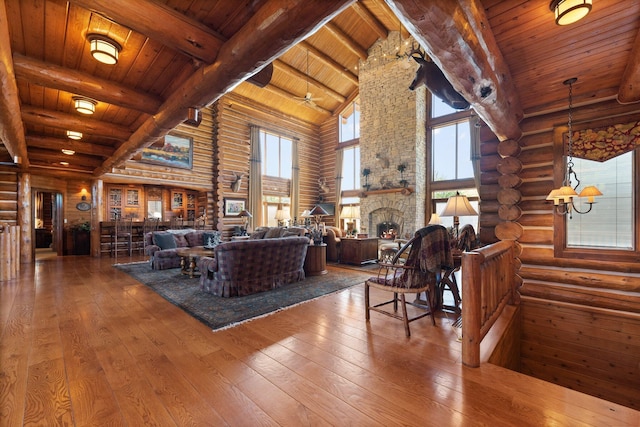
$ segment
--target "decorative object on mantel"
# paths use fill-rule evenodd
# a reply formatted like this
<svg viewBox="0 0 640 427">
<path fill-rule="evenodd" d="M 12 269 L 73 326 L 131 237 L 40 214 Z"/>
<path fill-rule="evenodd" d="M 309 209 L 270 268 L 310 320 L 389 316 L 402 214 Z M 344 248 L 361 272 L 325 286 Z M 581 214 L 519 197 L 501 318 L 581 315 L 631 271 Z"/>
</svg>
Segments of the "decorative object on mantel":
<svg viewBox="0 0 640 427">
<path fill-rule="evenodd" d="M 409 187 L 398 187 L 396 188 L 375 189 L 362 192 L 359 195 L 360 198 L 364 198 L 370 195 L 386 194 L 397 193 L 407 196 L 414 192 L 413 188 Z"/>
<path fill-rule="evenodd" d="M 404 179 L 404 176 L 403 176 L 405 169 L 406 171 L 407 165 L 403 163 L 397 166 L 397 169 L 400 173 L 401 174 L 401 178 L 400 183 L 401 187 L 407 187 L 408 185 L 408 181 Z"/>
<path fill-rule="evenodd" d="M 371 172 L 369 168 L 364 168 L 362 172 L 362 174 L 365 178 L 365 183 L 363 186 L 365 190 L 365 191 L 369 191 L 370 187 L 370 185 L 368 182 L 368 176 L 369 176 Z"/>
<path fill-rule="evenodd" d="M 474 216 L 479 215 L 471 205 L 467 197 L 456 191 L 456 195 L 449 198 L 444 209 L 440 214 L 441 217 L 453 217 L 453 223 L 455 231 L 456 242 L 459 235 L 459 216 Z"/>
<path fill-rule="evenodd" d="M 573 169 L 573 143 L 572 120 L 572 86 L 578 79 L 574 77 L 566 80 L 562 83 L 569 86 L 569 108 L 568 131 L 567 168 L 565 178 L 560 188 L 554 189 L 550 192 L 546 199 L 554 201 L 554 211 L 561 215 L 569 214 L 570 219 L 573 211 L 581 214 L 585 214 L 591 211 L 594 201 L 594 197 L 603 195 L 596 186 L 587 186 L 579 194 L 575 191 L 581 183 Z M 574 197 L 587 197 L 588 208 L 585 212 L 577 210 L 573 201 Z M 577 182 L 575 186 L 571 187 L 571 179 L 572 175 Z"/>
</svg>

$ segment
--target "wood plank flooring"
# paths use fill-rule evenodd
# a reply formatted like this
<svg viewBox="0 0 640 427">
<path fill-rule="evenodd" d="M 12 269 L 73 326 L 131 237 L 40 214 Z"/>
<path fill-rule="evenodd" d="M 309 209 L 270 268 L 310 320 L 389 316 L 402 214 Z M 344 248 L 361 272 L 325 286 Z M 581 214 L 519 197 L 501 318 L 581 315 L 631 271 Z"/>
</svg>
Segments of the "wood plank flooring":
<svg viewBox="0 0 640 427">
<path fill-rule="evenodd" d="M 451 320 L 441 314 L 434 328 L 428 318 L 411 323 L 412 338 L 406 339 L 402 323 L 373 312 L 370 324 L 364 321 L 363 286 L 355 287 L 239 326 L 214 332 L 127 275 L 112 267 L 113 258 L 59 257 L 22 266 L 19 279 L 0 283 L 0 426 L 40 425 L 217 426 L 302 426 L 347 425 L 364 426 L 583 425 L 638 426 L 640 412 L 491 365 L 473 369 L 460 365 L 461 347 Z M 387 295 L 372 288 L 372 301 L 379 301 Z"/>
</svg>

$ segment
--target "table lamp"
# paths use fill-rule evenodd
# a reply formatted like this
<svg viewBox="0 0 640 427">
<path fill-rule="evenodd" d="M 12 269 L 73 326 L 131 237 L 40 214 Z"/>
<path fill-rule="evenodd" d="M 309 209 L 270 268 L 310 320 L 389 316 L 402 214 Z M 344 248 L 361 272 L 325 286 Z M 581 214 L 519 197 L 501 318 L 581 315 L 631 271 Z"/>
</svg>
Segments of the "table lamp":
<svg viewBox="0 0 640 427">
<path fill-rule="evenodd" d="M 276 211 L 275 218 L 278 222 L 278 226 L 283 226 L 285 225 L 285 221 L 289 220 L 290 218 L 289 210 L 283 208 L 282 204 L 278 204 L 277 210 Z"/>
<path fill-rule="evenodd" d="M 467 197 L 456 191 L 456 195 L 449 198 L 445 207 L 439 216 L 446 217 L 453 217 L 453 223 L 456 233 L 456 240 L 459 238 L 459 216 L 474 216 L 478 214 L 471 205 Z"/>
<path fill-rule="evenodd" d="M 347 235 L 353 234 L 355 224 L 354 220 L 360 217 L 360 207 L 358 206 L 349 205 L 344 207 L 341 212 L 341 216 L 347 220 L 346 224 L 347 226 Z M 353 221 L 347 221 L 351 219 Z"/>
<path fill-rule="evenodd" d="M 243 210 L 237 215 L 242 218 L 243 224 L 243 235 L 246 235 L 249 219 L 252 218 L 252 214 L 248 211 L 247 210 Z"/>
<path fill-rule="evenodd" d="M 328 213 L 322 206 L 318 205 L 317 205 L 310 211 L 310 215 L 314 217 L 315 219 L 317 229 L 318 228 L 322 217 L 328 215 Z"/>
</svg>

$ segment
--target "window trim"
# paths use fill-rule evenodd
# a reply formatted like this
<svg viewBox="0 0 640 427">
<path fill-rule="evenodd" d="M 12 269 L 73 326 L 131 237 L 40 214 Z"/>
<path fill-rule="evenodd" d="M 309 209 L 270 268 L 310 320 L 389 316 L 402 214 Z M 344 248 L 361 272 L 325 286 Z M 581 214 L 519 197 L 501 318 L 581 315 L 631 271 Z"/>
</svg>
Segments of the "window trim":
<svg viewBox="0 0 640 427">
<path fill-rule="evenodd" d="M 548 202 L 551 206 L 553 218 L 553 245 L 555 258 L 596 260 L 610 262 L 630 262 L 635 263 L 640 262 L 640 227 L 638 226 L 640 217 L 640 197 L 635 196 L 634 201 L 634 224 L 635 222 L 634 250 L 606 248 L 574 247 L 567 247 L 566 240 L 566 226 L 567 216 L 557 214 L 552 202 Z M 563 136 L 568 130 L 567 126 L 558 126 L 554 128 L 553 145 L 554 173 L 553 188 L 557 188 L 563 182 L 566 171 L 566 152 Z M 637 177 L 640 170 L 640 155 L 635 151 L 633 160 L 634 174 L 634 193 L 637 194 L 640 189 L 640 183 Z M 574 130 L 580 130 L 593 127 L 593 123 L 576 128 L 574 125 Z"/>
</svg>

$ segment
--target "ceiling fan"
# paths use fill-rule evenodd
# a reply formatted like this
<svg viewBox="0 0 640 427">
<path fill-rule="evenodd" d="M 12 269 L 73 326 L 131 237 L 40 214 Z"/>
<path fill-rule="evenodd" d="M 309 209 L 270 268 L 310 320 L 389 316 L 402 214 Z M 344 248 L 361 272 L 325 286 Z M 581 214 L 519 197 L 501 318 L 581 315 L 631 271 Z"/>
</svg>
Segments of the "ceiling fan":
<svg viewBox="0 0 640 427">
<path fill-rule="evenodd" d="M 304 97 L 293 97 L 301 104 L 307 104 L 311 106 L 316 106 L 315 102 L 323 100 L 320 98 L 314 98 L 312 94 L 309 89 L 309 52 L 307 49 L 306 58 L 306 74 L 307 78 L 306 82 L 307 88 L 306 93 Z"/>
</svg>

